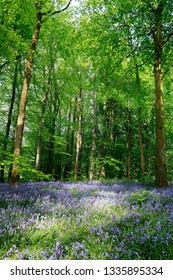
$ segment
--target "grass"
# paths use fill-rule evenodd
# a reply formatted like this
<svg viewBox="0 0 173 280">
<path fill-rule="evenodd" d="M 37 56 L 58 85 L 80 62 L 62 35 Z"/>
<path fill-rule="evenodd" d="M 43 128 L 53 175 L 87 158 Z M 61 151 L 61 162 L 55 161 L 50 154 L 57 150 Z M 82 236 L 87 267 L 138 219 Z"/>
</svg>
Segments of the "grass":
<svg viewBox="0 0 173 280">
<path fill-rule="evenodd" d="M 131 185 L 120 183 L 110 185 L 98 182 L 78 183 L 46 182 L 40 182 L 38 183 L 24 183 L 17 189 L 13 189 L 3 185 L 0 186 L 0 259 L 31 259 L 35 260 L 54 259 L 65 259 L 69 260 L 82 259 L 112 260 L 113 259 L 128 260 L 173 259 L 173 229 L 172 225 L 173 217 L 173 187 L 159 190 L 133 184 Z"/>
</svg>

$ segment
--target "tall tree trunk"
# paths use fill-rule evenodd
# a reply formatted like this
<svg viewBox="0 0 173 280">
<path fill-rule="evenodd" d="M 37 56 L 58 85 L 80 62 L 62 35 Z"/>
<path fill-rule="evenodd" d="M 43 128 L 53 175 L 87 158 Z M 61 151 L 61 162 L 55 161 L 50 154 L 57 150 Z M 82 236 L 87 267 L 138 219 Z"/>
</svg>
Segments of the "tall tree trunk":
<svg viewBox="0 0 173 280">
<path fill-rule="evenodd" d="M 105 144 L 106 138 L 107 122 L 107 105 L 106 100 L 103 105 L 103 137 L 101 145 L 101 160 L 100 164 L 101 164 L 99 172 L 99 175 L 100 179 L 105 178 L 105 162 L 104 164 L 105 156 Z"/>
<path fill-rule="evenodd" d="M 60 106 L 59 91 L 57 90 L 54 94 L 54 96 L 51 96 L 50 105 L 50 113 L 51 117 L 50 117 L 49 138 L 47 149 L 48 151 L 48 157 L 46 167 L 46 173 L 49 174 L 53 174 L 54 172 L 54 153 L 55 141 L 56 123 L 56 119 L 59 112 Z"/>
<path fill-rule="evenodd" d="M 74 124 L 76 120 L 76 104 L 77 100 L 75 97 L 74 103 L 74 107 L 72 112 L 72 99 L 70 99 L 70 104 L 67 116 L 68 124 L 66 140 L 67 144 L 66 145 L 66 153 L 67 153 L 65 162 L 63 178 L 65 179 L 69 178 L 71 171 L 72 160 L 73 154 L 74 135 L 74 133 L 73 124 L 71 128 L 71 120 L 73 123 Z"/>
<path fill-rule="evenodd" d="M 12 113 L 14 105 L 15 98 L 16 92 L 17 72 L 18 74 L 18 62 L 19 58 L 18 57 L 15 63 L 14 75 L 13 79 L 12 88 L 12 93 L 10 105 L 8 113 L 7 123 L 6 127 L 5 140 L 3 148 L 4 156 L 5 158 L 5 154 L 7 150 L 8 141 L 10 132 L 11 123 L 12 117 Z M 4 170 L 5 166 L 3 163 L 0 168 L 0 182 L 4 182 Z"/>
<path fill-rule="evenodd" d="M 97 120 L 96 103 L 96 93 L 93 89 L 93 103 L 94 119 L 94 125 L 92 135 L 92 141 L 90 155 L 90 168 L 89 179 L 92 180 L 94 179 L 94 158 L 95 150 L 97 135 Z"/>
<path fill-rule="evenodd" d="M 46 108 L 47 100 L 50 89 L 50 84 L 47 89 L 46 93 L 44 97 L 43 102 L 41 114 L 39 128 L 38 132 L 37 147 L 36 151 L 35 166 L 35 170 L 38 171 L 39 169 L 40 161 L 41 145 L 42 135 L 44 124 L 44 116 Z"/>
<path fill-rule="evenodd" d="M 145 172 L 145 165 L 144 152 L 143 145 L 142 132 L 141 115 L 141 106 L 140 102 L 141 88 L 139 73 L 138 65 L 136 63 L 136 83 L 138 99 L 138 133 L 139 139 L 140 151 L 140 155 L 141 171 L 141 175 L 144 176 Z"/>
<path fill-rule="evenodd" d="M 132 142 L 132 129 L 131 112 L 130 108 L 128 108 L 127 115 L 127 124 L 126 129 L 127 145 L 127 178 L 130 179 L 131 179 L 132 175 L 131 177 L 131 158 Z"/>
<path fill-rule="evenodd" d="M 155 11 L 155 32 L 154 36 L 155 46 L 155 60 L 154 67 L 155 89 L 155 94 L 156 124 L 156 145 L 155 168 L 155 183 L 157 187 L 163 187 L 167 186 L 168 182 L 167 181 L 166 171 L 165 148 L 164 124 L 164 120 L 163 97 L 163 76 L 161 67 L 162 57 L 163 40 L 162 35 L 162 18 L 163 6 L 162 1 L 158 4 L 158 8 Z"/>
<path fill-rule="evenodd" d="M 42 138 L 42 134 L 44 126 L 44 116 L 46 109 L 47 102 L 48 100 L 48 96 L 51 90 L 51 75 L 53 67 L 52 62 L 51 65 L 48 70 L 49 72 L 48 79 L 47 83 L 43 85 L 43 93 L 45 93 L 43 100 L 42 109 L 40 118 L 40 122 L 38 131 L 37 146 L 36 152 L 35 165 L 35 170 L 37 171 L 39 170 L 40 160 L 41 146 Z M 46 80 L 45 69 L 45 67 L 44 66 L 43 72 L 43 76 L 44 80 Z"/>
<path fill-rule="evenodd" d="M 82 130 L 81 132 L 82 126 L 82 103 L 81 105 L 82 99 L 82 88 L 80 87 L 78 99 L 78 109 L 77 107 L 78 113 L 78 127 L 76 141 L 76 158 L 75 162 L 74 177 L 74 181 L 78 180 L 77 179 L 79 168 L 79 161 L 81 149 L 82 143 Z"/>
<path fill-rule="evenodd" d="M 70 148 L 69 152 L 71 156 L 72 157 L 70 158 L 73 159 L 74 149 L 74 137 L 75 139 L 74 134 L 74 128 L 72 128 L 70 135 Z M 75 98 L 75 103 L 73 115 L 73 124 L 75 124 L 76 120 L 76 112 L 77 110 L 76 111 L 77 104 L 76 106 L 77 100 L 77 98 Z M 71 161 L 70 159 L 68 167 L 69 169 L 68 168 L 69 172 L 73 173 L 71 172 L 73 172 L 72 161 L 72 160 Z"/>
<path fill-rule="evenodd" d="M 140 154 L 140 161 L 141 173 L 142 177 L 144 176 L 145 172 L 145 164 L 144 151 L 143 144 L 142 131 L 141 116 L 141 109 L 139 106 L 138 111 L 138 134 L 139 138 Z"/>
<path fill-rule="evenodd" d="M 38 12 L 37 15 L 37 21 L 32 38 L 31 44 L 30 47 L 29 55 L 27 59 L 24 78 L 23 86 L 20 100 L 18 116 L 17 124 L 15 132 L 15 136 L 14 155 L 14 159 L 11 178 L 11 185 L 17 187 L 19 183 L 20 176 L 19 165 L 19 157 L 21 154 L 22 139 L 23 137 L 24 122 L 26 107 L 27 97 L 31 76 L 32 68 L 34 55 L 41 27 L 42 21 L 42 13 Z"/>
<path fill-rule="evenodd" d="M 115 117 L 114 115 L 115 103 L 113 99 L 111 99 L 110 102 L 110 137 L 111 149 L 111 153 L 113 152 L 113 148 L 112 148 L 114 140 L 114 117 Z"/>
<path fill-rule="evenodd" d="M 137 92 L 138 108 L 138 135 L 139 139 L 140 155 L 140 166 L 141 176 L 144 176 L 145 172 L 145 163 L 144 152 L 143 143 L 142 132 L 141 115 L 141 85 L 139 73 L 139 67 L 137 61 L 137 57 L 134 51 L 133 50 L 134 47 L 133 46 L 132 36 L 130 36 L 129 39 L 129 45 L 130 45 L 133 57 L 136 68 L 136 88 Z"/>
</svg>

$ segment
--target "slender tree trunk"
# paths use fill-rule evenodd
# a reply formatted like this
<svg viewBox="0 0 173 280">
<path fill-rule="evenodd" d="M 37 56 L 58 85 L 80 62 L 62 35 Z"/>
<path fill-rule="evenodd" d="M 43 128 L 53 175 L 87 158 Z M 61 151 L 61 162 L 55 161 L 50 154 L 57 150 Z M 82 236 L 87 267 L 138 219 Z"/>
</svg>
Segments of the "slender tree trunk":
<svg viewBox="0 0 173 280">
<path fill-rule="evenodd" d="M 140 164 L 141 176 L 144 176 L 145 172 L 145 163 L 144 152 L 143 143 L 142 132 L 141 115 L 141 86 L 139 72 L 139 67 L 137 62 L 137 58 L 135 52 L 133 50 L 134 47 L 133 46 L 132 36 L 130 36 L 129 41 L 129 45 L 130 45 L 135 65 L 136 65 L 136 87 L 137 91 L 138 107 L 138 134 L 139 138 L 140 154 Z"/>
<path fill-rule="evenodd" d="M 38 133 L 37 146 L 36 153 L 35 166 L 35 170 L 38 171 L 39 169 L 40 161 L 41 145 L 42 135 L 44 124 L 44 116 L 46 108 L 47 100 L 50 88 L 50 85 L 49 85 L 43 100 L 43 102 L 41 114 L 39 128 Z"/>
<path fill-rule="evenodd" d="M 73 148 L 74 132 L 73 125 L 71 128 L 71 122 L 72 120 L 74 124 L 76 120 L 76 100 L 75 102 L 74 113 L 73 115 L 72 108 L 72 101 L 70 98 L 70 102 L 69 109 L 67 115 L 68 126 L 67 130 L 66 143 L 67 141 L 66 148 L 66 153 L 67 153 L 65 162 L 63 178 L 66 179 L 69 177 L 71 170 L 72 157 L 73 153 Z"/>
<path fill-rule="evenodd" d="M 94 158 L 95 150 L 97 135 L 97 120 L 96 103 L 96 93 L 93 89 L 93 103 L 94 119 L 94 126 L 92 136 L 92 141 L 90 155 L 90 168 L 89 179 L 92 180 L 94 179 Z"/>
<path fill-rule="evenodd" d="M 130 179 L 131 179 L 132 175 L 131 177 L 131 158 L 132 142 L 132 131 L 131 126 L 132 128 L 131 113 L 130 108 L 128 108 L 127 117 L 127 125 L 126 129 L 127 141 L 127 178 Z"/>
<path fill-rule="evenodd" d="M 19 158 L 21 154 L 22 140 L 23 136 L 24 122 L 26 107 L 27 97 L 31 76 L 32 68 L 34 55 L 41 27 L 42 15 L 39 11 L 37 14 L 37 21 L 32 38 L 29 54 L 28 58 L 27 59 L 24 78 L 23 86 L 20 100 L 18 116 L 17 124 L 15 134 L 14 156 L 13 169 L 12 167 L 11 184 L 13 186 L 18 186 L 20 177 L 19 164 Z"/>
<path fill-rule="evenodd" d="M 75 162 L 74 177 L 74 181 L 78 180 L 77 179 L 79 168 L 79 161 L 80 155 L 82 144 L 82 130 L 81 132 L 82 124 L 82 111 L 81 107 L 82 108 L 81 104 L 82 94 L 82 89 L 81 87 L 79 91 L 78 102 L 78 127 L 76 141 L 76 158 Z"/>
<path fill-rule="evenodd" d="M 145 164 L 144 151 L 143 144 L 142 131 L 141 116 L 141 109 L 139 106 L 138 111 L 138 134 L 139 138 L 140 152 L 140 159 L 141 173 L 142 177 L 144 176 L 145 172 Z"/>
<path fill-rule="evenodd" d="M 166 173 L 166 167 L 165 150 L 165 146 L 164 123 L 164 119 L 163 96 L 163 76 L 161 67 L 162 53 L 163 44 L 162 31 L 162 18 L 163 6 L 162 1 L 158 4 L 158 8 L 155 11 L 155 34 L 154 38 L 155 42 L 155 60 L 154 67 L 155 89 L 155 94 L 156 124 L 156 145 L 155 168 L 155 183 L 157 187 L 164 187 L 168 185 Z"/>
<path fill-rule="evenodd" d="M 48 144 L 47 148 L 48 152 L 48 157 L 46 167 L 46 173 L 49 174 L 53 174 L 54 164 L 54 151 L 55 141 L 56 123 L 56 119 L 59 112 L 60 106 L 59 92 L 55 92 L 53 98 L 51 98 L 50 105 L 50 113 L 51 115 L 50 120 L 49 135 L 50 135 Z"/>
<path fill-rule="evenodd" d="M 70 135 L 70 148 L 69 152 L 71 156 L 72 160 L 73 159 L 74 149 L 74 137 L 75 139 L 74 134 L 74 128 L 72 128 Z M 75 103 L 73 115 L 73 124 L 75 124 L 76 120 L 76 110 L 77 112 L 76 107 L 77 100 L 76 98 Z M 69 162 L 68 168 L 70 169 L 68 169 L 71 174 L 73 172 L 72 161 L 71 159 Z"/>
<path fill-rule="evenodd" d="M 55 132 L 55 127 L 56 121 L 55 123 L 55 118 L 54 116 L 50 125 L 50 130 L 49 134 L 50 132 L 49 142 L 47 144 L 48 156 L 46 164 L 46 173 L 49 174 L 53 174 L 53 169 L 54 153 L 54 142 L 55 138 L 54 140 Z"/>
<path fill-rule="evenodd" d="M 141 106 L 140 101 L 141 87 L 139 73 L 138 66 L 136 63 L 136 83 L 138 98 L 138 133 L 139 139 L 140 151 L 140 155 L 141 171 L 141 175 L 144 176 L 145 172 L 145 165 L 144 152 L 143 145 L 142 132 L 141 115 Z"/>
<path fill-rule="evenodd" d="M 112 148 L 114 140 L 114 110 L 115 104 L 113 99 L 111 99 L 110 102 L 110 137 L 111 149 L 111 153 L 113 152 L 113 148 Z"/>
<path fill-rule="evenodd" d="M 103 107 L 103 137 L 101 145 L 101 160 L 100 164 L 101 164 L 99 172 L 99 175 L 100 179 L 105 178 L 105 162 L 104 164 L 105 156 L 105 144 L 106 138 L 107 122 L 106 120 L 107 116 L 107 106 L 106 102 L 104 102 Z"/>
<path fill-rule="evenodd" d="M 35 165 L 35 170 L 37 171 L 39 170 L 40 160 L 41 146 L 42 138 L 42 134 L 44 126 L 44 116 L 46 109 L 48 98 L 49 92 L 50 94 L 52 84 L 51 81 L 51 76 L 52 70 L 54 66 L 54 62 L 53 64 L 52 62 L 48 70 L 49 72 L 48 77 L 48 81 L 43 86 L 43 93 L 45 93 L 43 100 L 42 109 L 40 118 L 40 122 L 38 131 L 37 146 L 36 152 Z M 43 69 L 43 77 L 46 82 L 45 66 Z"/>
<path fill-rule="evenodd" d="M 7 150 L 8 141 L 9 137 L 11 124 L 12 116 L 12 115 L 14 104 L 16 92 L 17 72 L 18 74 L 18 60 L 17 58 L 15 65 L 13 81 L 12 88 L 12 92 L 11 101 L 8 114 L 7 123 L 6 127 L 5 140 L 3 148 L 4 156 L 5 158 L 5 154 Z M 3 163 L 0 168 L 0 182 L 4 182 L 4 170 L 5 166 Z"/>
<path fill-rule="evenodd" d="M 63 156 L 61 152 L 57 155 L 56 154 L 57 145 L 59 150 L 62 148 L 60 144 L 56 144 L 56 140 L 54 138 L 54 142 L 53 159 L 53 174 L 55 179 L 60 180 L 62 176 L 62 162 Z M 55 137 L 57 134 L 60 138 L 62 134 L 61 119 L 63 118 L 61 117 L 60 102 L 59 95 L 57 99 L 58 103 L 56 109 L 56 117 L 57 119 L 57 115 L 59 116 L 58 121 L 59 125 L 57 130 L 56 128 L 56 124 L 57 122 L 55 122 L 55 132 Z"/>
</svg>

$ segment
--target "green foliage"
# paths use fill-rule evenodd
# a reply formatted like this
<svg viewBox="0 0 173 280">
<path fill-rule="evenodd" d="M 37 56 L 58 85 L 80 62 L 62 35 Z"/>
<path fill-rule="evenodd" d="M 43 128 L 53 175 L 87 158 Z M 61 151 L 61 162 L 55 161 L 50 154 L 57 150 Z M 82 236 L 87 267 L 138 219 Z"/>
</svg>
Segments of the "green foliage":
<svg viewBox="0 0 173 280">
<path fill-rule="evenodd" d="M 98 180 L 101 164 L 104 165 L 106 179 L 116 178 L 121 179 L 126 177 L 127 161 L 127 136 L 128 110 L 131 115 L 131 179 L 152 181 L 154 176 L 155 140 L 155 99 L 153 73 L 153 62 L 154 58 L 152 30 L 153 16 L 147 1 L 142 2 L 102 0 L 79 1 L 79 7 L 71 6 L 67 12 L 44 18 L 36 50 L 30 87 L 28 96 L 23 141 L 22 155 L 20 171 L 22 180 L 33 180 L 48 179 L 50 175 L 56 179 L 72 179 L 76 157 L 76 137 L 78 126 L 77 100 L 79 92 L 82 88 L 82 143 L 78 179 L 89 179 L 90 157 L 94 127 L 93 96 L 93 91 L 96 91 L 96 134 L 94 156 L 94 176 Z M 20 96 L 23 81 L 24 65 L 36 21 L 35 1 L 8 0 L 0 2 L 0 41 L 1 51 L 0 55 L 2 68 L 0 75 L 0 102 L 1 106 L 0 119 L 1 130 L 0 139 L 0 151 L 4 150 L 4 143 L 8 143 L 6 152 L 0 152 L 1 158 L 1 164 L 5 165 L 5 179 L 11 167 L 14 135 Z M 168 176 L 170 183 L 173 179 L 172 166 L 173 159 L 172 150 L 172 105 L 173 101 L 171 60 L 172 48 L 171 39 L 168 43 L 163 53 L 165 88 L 164 102 L 165 114 L 165 127 Z M 16 93 L 9 136 L 6 140 L 6 125 L 11 99 L 11 94 L 14 87 L 14 59 L 21 57 L 17 70 Z M 172 6 L 172 1 L 165 1 L 163 16 L 163 31 L 165 35 L 169 34 L 172 22 L 171 12 Z M 141 122 L 145 164 L 145 176 L 141 179 L 140 154 L 140 148 L 138 130 L 138 120 L 140 116 Z M 42 1 L 41 11 L 55 10 L 63 7 L 66 1 Z M 40 158 L 39 171 L 34 170 L 37 146 L 40 136 Z M 138 65 L 140 84 L 140 91 L 137 85 L 136 74 L 136 64 Z M 155 6 L 158 1 L 151 1 L 151 5 Z M 43 127 L 39 137 L 41 122 Z M 68 177 L 64 178 L 67 169 Z M 102 155 L 103 145 L 105 150 Z"/>
<path fill-rule="evenodd" d="M 73 196 L 75 196 L 79 198 L 81 198 L 82 194 L 82 192 L 79 192 L 81 191 L 76 188 L 71 188 L 70 192 L 71 192 Z"/>
<path fill-rule="evenodd" d="M 154 200 L 153 198 L 153 194 L 152 192 L 147 190 L 143 190 L 143 191 L 139 193 L 135 193 L 130 196 L 129 199 L 129 200 L 131 204 L 131 206 L 134 205 L 142 206 L 144 204 L 148 202 L 153 201 L 153 202 L 157 200 L 157 196 L 156 195 Z"/>
<path fill-rule="evenodd" d="M 35 20 L 33 1 L 28 1 L 28 0 L 24 2 L 20 0 L 9 0 L 7 1 L 1 1 L 0 12 L 1 10 L 0 17 L 0 30 L 1 58 L 6 59 L 10 61 L 14 60 L 17 56 L 20 56 L 28 50 L 28 44 L 30 41 L 32 34 L 33 25 Z"/>
</svg>

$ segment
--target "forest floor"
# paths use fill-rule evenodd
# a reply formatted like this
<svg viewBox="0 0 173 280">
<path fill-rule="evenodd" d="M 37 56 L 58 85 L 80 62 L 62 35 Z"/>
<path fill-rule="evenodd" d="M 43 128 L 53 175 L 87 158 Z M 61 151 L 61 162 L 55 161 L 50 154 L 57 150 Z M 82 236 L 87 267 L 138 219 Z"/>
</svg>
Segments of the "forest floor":
<svg viewBox="0 0 173 280">
<path fill-rule="evenodd" d="M 115 183 L 110 185 L 105 183 L 97 182 L 80 183 L 60 182 L 41 182 L 33 183 L 22 183 L 19 188 L 11 188 L 4 184 L 0 184 L 0 259 L 49 260 L 55 259 L 78 260 L 110 260 L 114 259 L 127 260 L 168 259 L 173 260 L 173 186 L 163 189 L 158 189 L 132 184 Z"/>
</svg>

